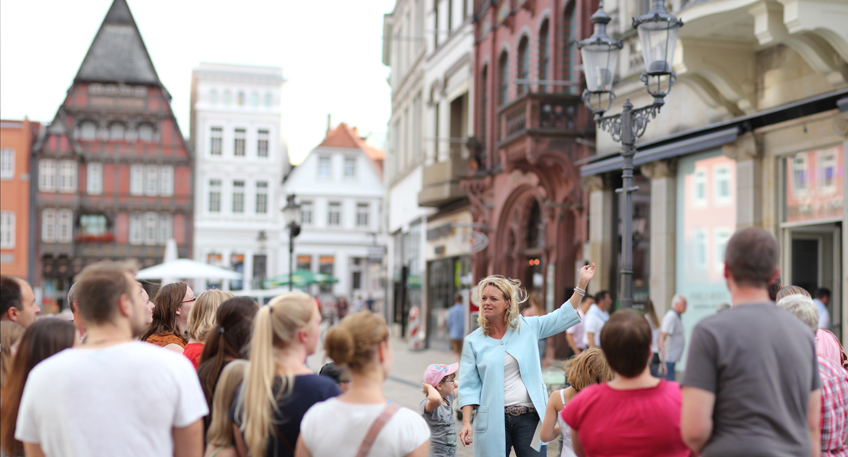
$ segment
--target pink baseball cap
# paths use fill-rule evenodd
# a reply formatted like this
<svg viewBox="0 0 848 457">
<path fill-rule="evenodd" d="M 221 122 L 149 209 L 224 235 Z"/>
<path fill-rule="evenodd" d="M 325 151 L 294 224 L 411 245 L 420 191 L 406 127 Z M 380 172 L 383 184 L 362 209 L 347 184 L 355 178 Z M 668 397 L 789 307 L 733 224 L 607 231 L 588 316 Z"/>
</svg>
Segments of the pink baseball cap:
<svg viewBox="0 0 848 457">
<path fill-rule="evenodd" d="M 435 386 L 441 382 L 445 376 L 455 373 L 458 369 L 458 363 L 454 363 L 450 365 L 438 364 L 433 364 L 427 367 L 424 374 L 424 382 L 431 385 Z"/>
</svg>

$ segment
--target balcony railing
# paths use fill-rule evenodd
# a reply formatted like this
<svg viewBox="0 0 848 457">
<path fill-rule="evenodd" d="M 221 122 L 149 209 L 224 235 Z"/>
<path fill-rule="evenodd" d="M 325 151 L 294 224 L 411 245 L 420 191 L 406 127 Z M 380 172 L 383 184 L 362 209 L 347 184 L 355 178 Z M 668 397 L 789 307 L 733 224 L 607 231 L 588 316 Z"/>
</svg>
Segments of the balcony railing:
<svg viewBox="0 0 848 457">
<path fill-rule="evenodd" d="M 501 125 L 499 143 L 499 148 L 526 135 L 575 135 L 580 133 L 581 117 L 581 101 L 579 96 L 567 94 L 531 93 L 523 96 L 503 107 L 498 112 Z"/>
<path fill-rule="evenodd" d="M 462 158 L 462 145 L 454 143 L 451 147 L 450 157 L 446 161 L 436 162 L 423 168 L 422 189 L 418 195 L 419 206 L 426 207 L 438 207 L 466 196 L 466 192 L 459 187 L 459 179 L 464 176 L 467 168 L 467 159 Z"/>
</svg>

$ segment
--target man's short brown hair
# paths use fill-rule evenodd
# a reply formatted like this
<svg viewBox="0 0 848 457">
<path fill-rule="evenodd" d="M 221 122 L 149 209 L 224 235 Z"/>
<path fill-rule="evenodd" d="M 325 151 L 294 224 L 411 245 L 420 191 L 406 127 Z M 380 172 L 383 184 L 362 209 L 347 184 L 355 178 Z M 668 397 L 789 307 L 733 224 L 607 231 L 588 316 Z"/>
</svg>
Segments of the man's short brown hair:
<svg viewBox="0 0 848 457">
<path fill-rule="evenodd" d="M 99 324 L 110 322 L 114 317 L 120 297 L 125 294 L 129 296 L 135 292 L 136 281 L 127 276 L 128 272 L 133 278 L 138 268 L 135 262 L 102 261 L 85 267 L 76 278 L 76 299 L 80 317 L 88 324 Z"/>
<path fill-rule="evenodd" d="M 650 326 L 642 314 L 631 309 L 616 311 L 602 329 L 600 338 L 601 346 L 607 361 L 612 370 L 624 377 L 631 378 L 638 376 L 647 366 L 651 349 L 652 335 Z"/>
<path fill-rule="evenodd" d="M 761 228 L 752 227 L 737 231 L 727 243 L 725 251 L 725 263 L 729 274 L 738 285 L 766 289 L 775 273 L 778 265 L 779 257 L 778 245 L 774 237 L 767 231 Z"/>
</svg>

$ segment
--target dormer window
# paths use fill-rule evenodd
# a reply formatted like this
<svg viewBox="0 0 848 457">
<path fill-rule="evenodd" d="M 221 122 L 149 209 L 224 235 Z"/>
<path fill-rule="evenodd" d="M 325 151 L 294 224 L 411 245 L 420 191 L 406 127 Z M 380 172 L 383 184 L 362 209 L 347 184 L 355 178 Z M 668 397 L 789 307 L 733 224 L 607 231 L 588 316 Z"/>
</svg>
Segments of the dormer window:
<svg viewBox="0 0 848 457">
<path fill-rule="evenodd" d="M 109 131 L 109 136 L 110 140 L 117 141 L 124 140 L 126 135 L 125 128 L 124 124 L 120 122 L 114 122 L 110 124 Z"/>
<path fill-rule="evenodd" d="M 97 124 L 93 121 L 84 121 L 80 123 L 79 132 L 81 140 L 95 140 L 97 135 Z"/>
<path fill-rule="evenodd" d="M 152 125 L 148 123 L 141 123 L 138 127 L 138 140 L 141 141 L 152 142 L 154 138 L 154 130 Z"/>
</svg>

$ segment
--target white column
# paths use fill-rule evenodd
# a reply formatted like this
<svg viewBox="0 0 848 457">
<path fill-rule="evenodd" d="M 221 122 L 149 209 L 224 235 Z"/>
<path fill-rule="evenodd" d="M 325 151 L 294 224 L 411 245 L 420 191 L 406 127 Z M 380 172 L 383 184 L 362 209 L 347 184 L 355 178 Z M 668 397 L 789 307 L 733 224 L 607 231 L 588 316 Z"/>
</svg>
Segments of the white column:
<svg viewBox="0 0 848 457">
<path fill-rule="evenodd" d="M 592 293 L 602 290 L 610 290 L 611 279 L 607 274 L 612 261 L 612 247 L 613 219 L 612 215 L 613 201 L 613 192 L 604 181 L 601 176 L 593 176 L 586 179 L 584 187 L 588 189 L 590 197 L 589 210 L 589 260 L 596 264 L 596 276 L 592 285 L 592 290 L 587 292 Z"/>
<path fill-rule="evenodd" d="M 722 151 L 724 155 L 736 161 L 736 225 L 737 229 L 755 226 L 761 227 L 763 225 L 762 198 L 763 175 L 762 170 L 762 157 L 759 146 L 753 133 L 748 133 L 741 136 L 733 143 L 725 145 Z"/>
<path fill-rule="evenodd" d="M 676 171 L 673 165 L 666 161 L 662 161 L 641 165 L 641 173 L 651 179 L 651 194 L 650 271 L 650 296 L 658 315 L 663 316 L 670 307 L 670 302 L 675 293 L 676 281 Z"/>
</svg>

